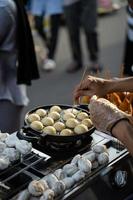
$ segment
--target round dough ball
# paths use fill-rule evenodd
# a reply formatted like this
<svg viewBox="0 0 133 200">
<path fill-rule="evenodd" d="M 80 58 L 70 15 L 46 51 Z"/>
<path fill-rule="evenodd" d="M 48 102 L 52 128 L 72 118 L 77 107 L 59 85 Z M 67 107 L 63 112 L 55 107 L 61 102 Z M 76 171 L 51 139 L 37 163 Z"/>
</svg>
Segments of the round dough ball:
<svg viewBox="0 0 133 200">
<path fill-rule="evenodd" d="M 86 118 L 82 120 L 82 124 L 86 125 L 88 128 L 92 127 L 92 125 L 93 125 L 91 120 L 88 118 Z"/>
<path fill-rule="evenodd" d="M 80 112 L 79 114 L 78 112 L 77 118 L 80 120 L 82 120 L 89 117 L 87 113 L 85 112 Z"/>
<path fill-rule="evenodd" d="M 15 147 L 17 141 L 18 143 L 19 139 L 16 135 L 16 133 L 14 133 L 10 134 L 6 139 L 5 142 L 8 147 Z"/>
<path fill-rule="evenodd" d="M 37 114 L 41 117 L 45 117 L 47 113 L 47 111 L 43 109 L 38 109 L 36 110 L 36 114 Z"/>
<path fill-rule="evenodd" d="M 9 161 L 13 162 L 14 161 L 18 160 L 20 158 L 20 154 L 19 151 L 14 148 L 5 148 L 3 152 L 2 151 L 2 155 L 9 158 Z"/>
<path fill-rule="evenodd" d="M 28 190 L 30 194 L 33 194 L 31 195 L 38 197 L 36 196 L 41 196 L 45 190 L 43 185 L 40 181 L 36 180 L 34 180 L 31 182 L 30 183 L 28 187 Z"/>
<path fill-rule="evenodd" d="M 80 111 L 74 108 L 70 108 L 65 110 L 64 109 L 64 113 L 71 113 L 75 115 L 77 115 L 79 112 Z"/>
<path fill-rule="evenodd" d="M 0 140 L 1 142 L 5 142 L 6 138 L 10 135 L 7 133 L 1 133 L 0 131 Z"/>
<path fill-rule="evenodd" d="M 50 112 L 56 111 L 56 112 L 60 113 L 62 109 L 58 106 L 53 106 L 50 108 Z"/>
<path fill-rule="evenodd" d="M 69 136 L 73 135 L 73 131 L 69 129 L 63 129 L 60 133 L 61 136 Z"/>
<path fill-rule="evenodd" d="M 88 160 L 82 157 L 78 160 L 78 168 L 82 171 L 86 173 L 90 173 L 92 168 L 92 163 Z"/>
<path fill-rule="evenodd" d="M 99 164 L 102 165 L 106 164 L 107 162 L 108 164 L 109 158 L 109 157 L 107 153 L 106 152 L 102 152 L 104 153 L 99 154 L 97 159 Z"/>
<path fill-rule="evenodd" d="M 40 116 L 38 114 L 34 113 L 31 114 L 30 113 L 27 119 L 29 123 L 32 123 L 34 121 L 40 121 Z"/>
<path fill-rule="evenodd" d="M 94 145 L 92 149 L 95 153 L 99 153 L 97 154 L 102 153 L 107 151 L 107 149 L 105 145 L 95 145 L 95 147 Z"/>
<path fill-rule="evenodd" d="M 4 156 L 0 156 L 0 170 L 3 170 L 7 168 L 10 164 L 9 158 Z"/>
<path fill-rule="evenodd" d="M 87 126 L 83 124 L 81 124 L 77 125 L 74 129 L 74 132 L 77 134 L 82 134 L 88 131 L 88 127 Z"/>
<path fill-rule="evenodd" d="M 40 199 L 41 200 L 54 200 L 55 194 L 53 190 L 51 189 L 47 189 L 43 194 Z"/>
<path fill-rule="evenodd" d="M 79 124 L 78 120 L 74 119 L 75 118 L 71 118 L 66 121 L 66 126 L 69 128 L 74 128 Z"/>
<path fill-rule="evenodd" d="M 52 112 L 51 112 L 47 115 L 50 117 L 54 120 L 56 121 L 57 120 L 60 118 L 60 114 L 58 112 L 54 111 Z"/>
<path fill-rule="evenodd" d="M 58 131 L 60 132 L 61 131 L 65 128 L 65 124 L 61 122 L 57 122 L 54 124 L 54 128 Z"/>
<path fill-rule="evenodd" d="M 5 143 L 0 141 L 0 153 L 1 153 L 5 150 L 6 146 L 6 144 Z"/>
<path fill-rule="evenodd" d="M 69 112 L 67 114 L 66 112 L 63 116 L 63 120 L 66 121 L 71 118 L 75 118 L 75 115 Z"/>
<path fill-rule="evenodd" d="M 32 143 L 25 140 L 19 140 L 19 142 L 16 142 L 15 149 L 16 147 L 16 151 L 17 149 L 20 153 L 25 155 L 26 154 L 31 152 L 32 148 Z"/>
<path fill-rule="evenodd" d="M 41 121 L 44 126 L 52 126 L 54 124 L 54 120 L 50 117 L 44 117 Z"/>
<path fill-rule="evenodd" d="M 37 131 L 41 131 L 43 128 L 43 124 L 39 121 L 33 121 L 30 125 L 31 128 Z"/>
<path fill-rule="evenodd" d="M 92 151 L 87 151 L 89 152 L 84 153 L 82 156 L 92 162 L 94 162 L 96 159 L 96 153 Z"/>
<path fill-rule="evenodd" d="M 56 135 L 56 129 L 52 126 L 48 126 L 43 129 L 43 133 L 45 133 L 51 135 Z"/>
</svg>

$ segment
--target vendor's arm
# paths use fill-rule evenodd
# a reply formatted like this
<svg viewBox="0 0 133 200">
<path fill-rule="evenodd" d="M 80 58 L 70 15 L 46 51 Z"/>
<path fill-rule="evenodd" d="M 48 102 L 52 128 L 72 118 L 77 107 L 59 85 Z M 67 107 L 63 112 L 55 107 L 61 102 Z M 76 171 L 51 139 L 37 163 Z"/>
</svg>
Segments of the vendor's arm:
<svg viewBox="0 0 133 200">
<path fill-rule="evenodd" d="M 95 126 L 97 130 L 101 131 L 108 134 L 111 134 L 117 138 L 122 142 L 132 155 L 133 155 L 133 132 L 132 117 L 129 115 L 118 109 L 115 105 L 111 103 L 107 100 L 102 98 L 98 98 L 98 99 L 94 96 L 95 97 L 91 98 L 89 107 L 90 111 L 90 116 L 94 126 Z"/>
<path fill-rule="evenodd" d="M 100 97 L 102 97 L 106 95 L 108 93 L 115 92 L 119 91 L 120 92 L 124 91 L 133 92 L 133 77 L 126 78 L 110 79 L 105 79 L 91 76 L 87 76 L 75 89 L 74 93 L 74 97 L 75 101 L 78 101 L 79 97 L 82 96 L 90 96 L 96 95 Z"/>
<path fill-rule="evenodd" d="M 126 91 L 129 92 L 133 92 L 133 77 L 127 77 L 129 78 L 124 78 L 114 79 L 110 81 L 110 85 L 108 89 L 108 93 L 113 92 L 122 92 Z"/>
<path fill-rule="evenodd" d="M 113 136 L 114 136 L 120 140 L 127 148 L 129 152 L 133 155 L 133 127 L 128 121 L 124 120 L 123 120 L 119 122 L 118 122 L 112 130 L 112 132 Z"/>
</svg>

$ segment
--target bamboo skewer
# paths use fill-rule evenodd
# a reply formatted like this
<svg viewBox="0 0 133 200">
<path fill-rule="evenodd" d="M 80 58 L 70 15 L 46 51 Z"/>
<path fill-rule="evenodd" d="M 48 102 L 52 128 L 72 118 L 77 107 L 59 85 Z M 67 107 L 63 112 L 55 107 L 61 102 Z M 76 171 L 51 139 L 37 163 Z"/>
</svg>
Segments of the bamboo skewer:
<svg viewBox="0 0 133 200">
<path fill-rule="evenodd" d="M 122 64 L 120 68 L 120 78 L 123 78 L 123 73 L 124 75 L 123 71 L 124 73 L 124 64 Z"/>
<path fill-rule="evenodd" d="M 86 64 L 86 67 L 85 67 L 82 75 L 81 78 L 79 85 L 81 85 L 84 79 L 87 72 L 87 70 L 88 66 Z M 73 105 L 74 106 L 76 106 L 76 102 L 74 100 Z M 72 111 L 73 113 L 73 108 Z"/>
</svg>

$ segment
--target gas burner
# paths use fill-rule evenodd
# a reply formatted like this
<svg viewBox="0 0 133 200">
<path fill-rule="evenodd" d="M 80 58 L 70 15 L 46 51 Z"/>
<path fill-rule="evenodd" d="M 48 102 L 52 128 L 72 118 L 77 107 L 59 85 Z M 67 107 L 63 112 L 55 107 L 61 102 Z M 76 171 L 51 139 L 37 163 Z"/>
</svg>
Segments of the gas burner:
<svg viewBox="0 0 133 200">
<path fill-rule="evenodd" d="M 65 157 L 65 158 L 70 157 L 71 157 L 76 154 L 86 150 L 89 149 L 92 143 L 93 138 L 90 135 L 89 137 L 72 142 L 64 143 L 59 143 L 46 141 L 46 142 L 42 144 L 40 143 L 34 144 L 35 146 L 33 147 L 55 158 L 57 158 L 61 159 Z"/>
</svg>

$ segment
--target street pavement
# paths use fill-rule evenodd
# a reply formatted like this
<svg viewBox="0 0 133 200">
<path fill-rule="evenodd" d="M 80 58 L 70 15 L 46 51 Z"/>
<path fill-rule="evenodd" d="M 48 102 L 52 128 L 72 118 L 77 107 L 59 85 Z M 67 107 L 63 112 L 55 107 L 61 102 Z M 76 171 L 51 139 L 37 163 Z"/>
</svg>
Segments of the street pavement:
<svg viewBox="0 0 133 200">
<path fill-rule="evenodd" d="M 48 73 L 42 70 L 42 63 L 41 59 L 42 55 L 45 55 L 45 51 L 42 45 L 42 42 L 34 30 L 33 34 L 36 46 L 41 47 L 41 51 L 38 51 L 37 54 L 39 65 L 40 75 L 40 79 L 33 82 L 32 86 L 28 87 L 28 94 L 30 101 L 29 105 L 24 109 L 22 119 L 22 125 L 25 113 L 35 107 L 50 104 L 73 104 L 72 95 L 75 85 L 81 80 L 83 73 L 84 69 L 81 70 L 73 74 L 69 74 L 65 71 L 67 66 L 71 61 L 71 53 L 69 45 L 67 32 L 65 27 L 61 27 L 59 38 L 58 46 L 56 54 L 56 60 L 57 66 L 55 70 Z M 99 16 L 98 31 L 99 35 L 100 51 L 100 56 L 101 62 L 104 67 L 104 71 L 97 76 L 104 77 L 110 77 L 112 76 L 119 77 L 121 73 L 121 66 L 124 48 L 125 35 L 126 31 L 126 14 L 125 7 L 123 7 L 116 12 L 111 13 L 103 16 Z M 82 32 L 81 36 L 81 40 L 84 58 L 85 66 L 89 64 L 89 59 L 88 52 L 86 48 L 84 32 Z"/>
</svg>

